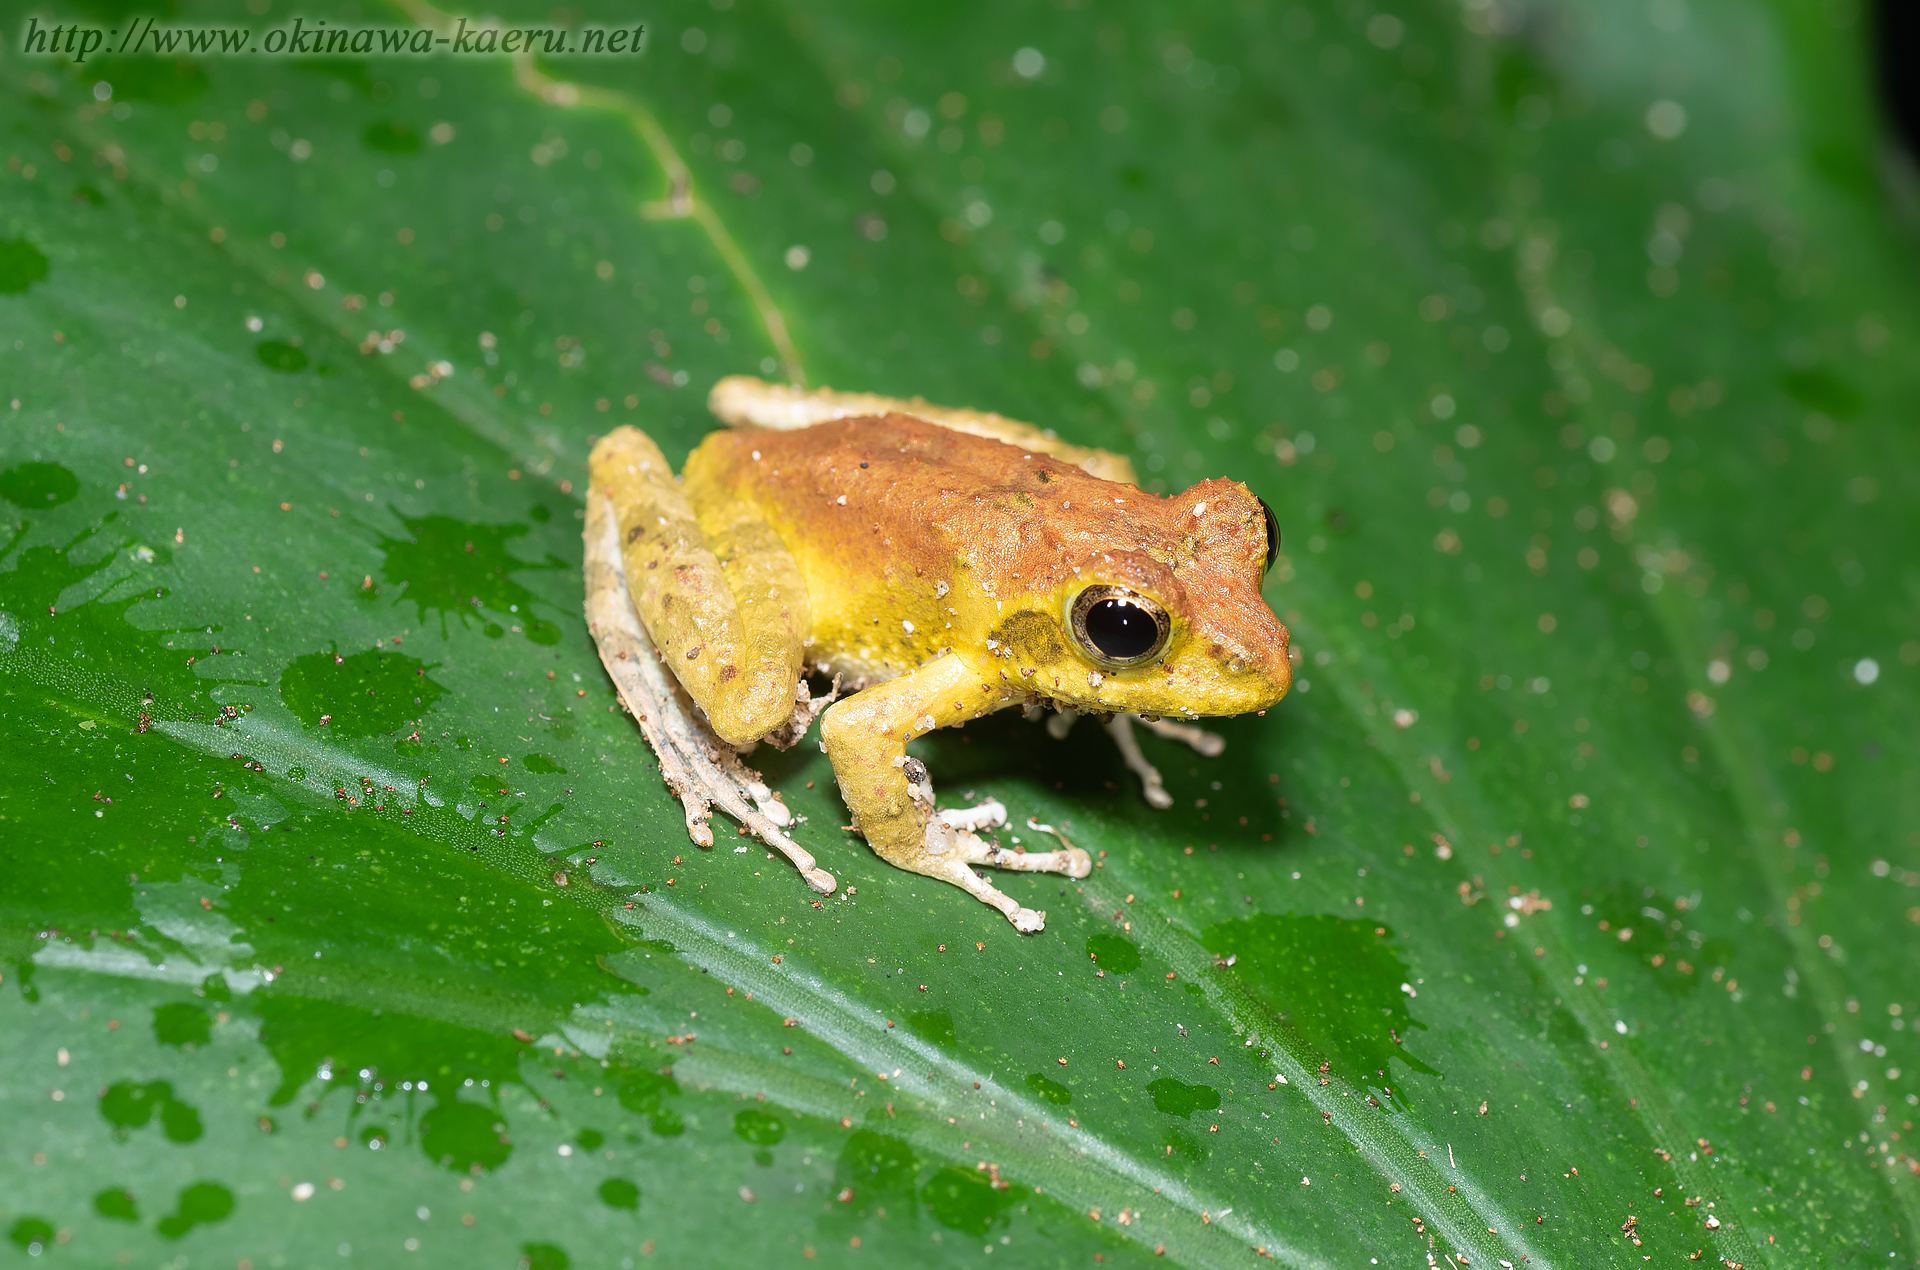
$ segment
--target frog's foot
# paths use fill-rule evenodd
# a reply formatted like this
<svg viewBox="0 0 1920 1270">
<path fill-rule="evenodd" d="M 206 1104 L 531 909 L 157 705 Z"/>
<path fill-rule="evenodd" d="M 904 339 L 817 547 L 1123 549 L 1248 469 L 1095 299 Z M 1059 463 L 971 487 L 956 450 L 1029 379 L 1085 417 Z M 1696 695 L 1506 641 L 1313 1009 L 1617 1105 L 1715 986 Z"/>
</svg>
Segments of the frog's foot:
<svg viewBox="0 0 1920 1270">
<path fill-rule="evenodd" d="M 906 778 L 908 797 L 918 813 L 925 818 L 919 859 L 909 866 L 927 875 L 953 883 L 999 910 L 1024 934 L 1043 929 L 1045 913 L 1024 908 L 973 871 L 972 864 L 1030 872 L 1057 872 L 1084 878 L 1092 866 L 1084 851 L 1025 853 L 994 846 L 978 837 L 976 831 L 1004 826 L 1007 822 L 1006 807 L 995 798 L 969 808 L 935 809 L 932 781 L 923 761 L 903 754 L 893 761 Z"/>
<path fill-rule="evenodd" d="M 1091 872 L 1092 862 L 1087 852 L 1077 847 L 1042 852 L 1024 851 L 992 845 L 971 834 L 961 834 L 958 845 L 961 857 L 965 861 L 1013 871 L 1057 873 L 1075 879 L 1086 878 Z"/>
<path fill-rule="evenodd" d="M 722 744 L 709 744 L 709 756 L 713 762 L 771 823 L 783 829 L 795 823 L 796 818 L 777 793 L 768 786 L 758 771 L 744 762 L 745 753 L 737 747 L 728 747 Z M 688 722 L 697 725 L 703 722 L 696 709 Z M 710 742 L 718 741 L 708 733 L 706 739 Z M 744 846 L 735 849 L 741 851 L 748 850 Z M 711 846 L 709 841 L 699 845 Z"/>
<path fill-rule="evenodd" d="M 1158 810 L 1171 807 L 1173 799 L 1164 788 L 1161 772 L 1143 755 L 1132 729 L 1135 719 L 1154 733 L 1187 744 L 1204 757 L 1216 757 L 1225 747 L 1224 737 L 1192 725 L 1168 721 L 1160 718 L 1127 714 L 1109 716 L 1106 726 L 1129 769 L 1139 778 L 1145 800 Z M 1054 740 L 1064 740 L 1080 717 L 1081 713 L 1070 707 L 1060 710 L 1046 718 L 1045 728 Z M 1038 708 L 1028 711 L 1029 721 L 1038 721 L 1041 716 Z"/>
<path fill-rule="evenodd" d="M 1005 915 L 1016 930 L 1022 933 L 1036 933 L 1044 928 L 1046 911 L 1026 908 L 976 873 L 961 856 L 961 852 L 956 850 L 946 858 L 934 857 L 915 869 L 927 876 L 952 883 Z"/>
<path fill-rule="evenodd" d="M 683 805 L 689 837 L 699 846 L 711 847 L 715 838 L 709 822 L 715 805 L 740 823 L 745 831 L 788 857 L 814 891 L 830 895 L 838 884 L 783 828 L 792 819 L 757 774 L 714 733 L 662 663 L 634 609 L 622 569 L 616 517 L 606 497 L 589 494 L 589 529 L 586 535 L 587 621 L 603 661 L 627 710 L 634 715 L 660 763 L 662 777 Z"/>
<path fill-rule="evenodd" d="M 1069 846 L 1059 851 L 1025 852 L 990 844 L 969 829 L 956 827 L 951 820 L 971 818 L 976 823 L 1004 824 L 1004 808 L 994 801 L 981 807 L 959 812 L 943 812 L 926 826 L 924 846 L 925 861 L 918 870 L 959 886 L 1000 911 L 1024 934 L 1044 928 L 1045 912 L 1026 909 L 977 874 L 971 866 L 979 865 L 1016 871 L 1057 873 L 1074 878 L 1088 877 L 1093 863 L 1085 851 Z M 985 812 L 997 813 L 992 817 L 976 814 Z"/>
<path fill-rule="evenodd" d="M 1185 743 L 1204 757 L 1215 757 L 1223 751 L 1226 742 L 1221 736 L 1190 724 L 1178 723 L 1155 717 L 1118 714 L 1109 719 L 1107 728 L 1126 764 L 1140 778 L 1143 796 L 1150 805 L 1158 809 L 1171 807 L 1173 800 L 1164 788 L 1160 771 L 1143 755 L 1132 729 L 1135 718 L 1155 734 Z M 1057 718 L 1069 718 L 1072 712 L 1064 711 Z M 1054 720 L 1049 720 L 1049 732 L 1054 731 Z M 1057 735 L 1064 735 L 1064 726 Z"/>
<path fill-rule="evenodd" d="M 1134 772 L 1141 782 L 1143 796 L 1149 805 L 1157 809 L 1166 809 L 1173 804 L 1172 796 L 1165 790 L 1159 770 L 1144 757 L 1131 726 L 1134 715 L 1116 713 L 1107 725 L 1107 729 L 1128 768 Z"/>
<path fill-rule="evenodd" d="M 1026 852 L 1026 859 L 1044 859 L 1050 856 L 1065 862 L 1067 866 L 1056 870 L 1070 877 L 1083 878 L 1091 874 L 1092 861 L 1087 852 L 1074 846 L 1063 832 L 1051 825 L 1038 822 L 1034 817 L 1029 816 L 1026 821 L 1027 828 L 1032 832 L 1052 834 L 1062 843 L 1062 850 L 1045 853 Z M 1013 865 L 1008 867 L 1041 867 Z"/>
</svg>

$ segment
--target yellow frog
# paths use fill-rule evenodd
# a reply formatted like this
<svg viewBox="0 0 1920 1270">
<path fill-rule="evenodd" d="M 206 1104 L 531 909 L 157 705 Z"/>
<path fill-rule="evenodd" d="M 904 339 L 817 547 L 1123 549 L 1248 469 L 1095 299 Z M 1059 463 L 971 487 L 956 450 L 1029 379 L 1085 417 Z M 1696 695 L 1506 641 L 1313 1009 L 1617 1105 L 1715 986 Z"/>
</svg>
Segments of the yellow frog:
<svg viewBox="0 0 1920 1270">
<path fill-rule="evenodd" d="M 1196 731 L 1172 720 L 1260 711 L 1277 703 L 1290 686 L 1289 634 L 1261 597 L 1262 580 L 1279 546 L 1274 514 L 1242 484 L 1216 478 L 1166 498 L 1137 489 L 1126 458 L 1068 445 L 1037 428 L 989 414 L 856 394 L 802 391 L 735 376 L 715 386 L 709 405 L 733 430 L 712 433 L 689 456 L 679 479 L 645 433 L 622 426 L 593 449 L 585 540 L 588 621 L 603 660 L 685 806 L 690 836 L 709 847 L 714 803 L 796 864 L 813 888 L 828 895 L 837 884 L 787 832 L 793 818 L 739 755 L 761 740 L 791 746 L 824 708 L 820 733 L 854 826 L 889 864 L 957 885 L 1004 913 L 1020 932 L 1041 930 L 1046 914 L 1023 907 L 975 873 L 972 864 L 1086 877 L 1091 863 L 1081 848 L 1026 852 L 989 845 L 976 831 L 1005 822 L 1003 806 L 938 811 L 924 763 L 906 753 L 911 740 L 1014 704 L 1145 720 L 1176 733 Z M 833 676 L 852 696 L 812 698 L 806 672 Z M 1150 773 L 1129 731 L 1115 734 L 1134 769 Z M 1147 794 L 1166 805 L 1154 773 Z"/>
</svg>

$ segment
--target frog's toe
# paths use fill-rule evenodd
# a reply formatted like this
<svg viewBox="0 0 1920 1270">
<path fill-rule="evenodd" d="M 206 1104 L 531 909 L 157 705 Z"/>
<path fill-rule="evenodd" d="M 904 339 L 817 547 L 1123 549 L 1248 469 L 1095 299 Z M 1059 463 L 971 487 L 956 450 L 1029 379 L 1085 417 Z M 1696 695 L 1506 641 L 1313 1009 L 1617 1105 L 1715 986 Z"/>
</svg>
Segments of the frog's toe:
<svg viewBox="0 0 1920 1270">
<path fill-rule="evenodd" d="M 956 834 L 951 848 L 964 862 L 1017 872 L 1056 873 L 1075 878 L 1083 878 L 1091 874 L 1092 862 L 1085 851 L 1075 847 L 1043 852 L 1011 849 L 989 843 L 968 831 Z"/>
<path fill-rule="evenodd" d="M 758 809 L 776 826 L 786 828 L 794 823 L 792 813 L 779 799 L 775 798 L 771 789 L 761 780 L 749 779 L 743 782 L 743 787 Z"/>
<path fill-rule="evenodd" d="M 916 867 L 916 871 L 952 883 L 1005 915 L 1015 928 L 1023 933 L 1033 933 L 1044 928 L 1045 912 L 1025 908 L 978 874 L 960 858 L 962 850 L 956 850 L 945 859 L 928 861 Z M 974 845 L 985 846 L 968 833 L 962 841 L 953 844 L 971 855 Z"/>
<path fill-rule="evenodd" d="M 991 798 L 971 808 L 959 809 L 942 809 L 936 815 L 937 820 L 957 830 L 976 831 L 985 828 L 994 828 L 1007 824 L 1007 812 L 1005 806 L 997 799 Z"/>
</svg>

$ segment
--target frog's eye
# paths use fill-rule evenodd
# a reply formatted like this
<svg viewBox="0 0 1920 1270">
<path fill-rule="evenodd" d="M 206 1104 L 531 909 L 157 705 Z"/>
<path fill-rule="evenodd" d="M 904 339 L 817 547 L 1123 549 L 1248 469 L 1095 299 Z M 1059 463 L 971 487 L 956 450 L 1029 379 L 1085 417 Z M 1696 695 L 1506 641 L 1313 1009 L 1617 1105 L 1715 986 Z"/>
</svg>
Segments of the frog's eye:
<svg viewBox="0 0 1920 1270">
<path fill-rule="evenodd" d="M 1120 586 L 1096 585 L 1081 592 L 1071 608 L 1071 623 L 1074 640 L 1091 659 L 1110 668 L 1125 668 L 1151 660 L 1165 648 L 1172 627 L 1167 613 L 1156 601 Z"/>
<path fill-rule="evenodd" d="M 1281 541 L 1281 532 L 1274 512 L 1266 502 L 1256 496 L 1263 514 L 1266 534 L 1266 548 L 1263 572 L 1271 569 L 1277 557 Z"/>
</svg>

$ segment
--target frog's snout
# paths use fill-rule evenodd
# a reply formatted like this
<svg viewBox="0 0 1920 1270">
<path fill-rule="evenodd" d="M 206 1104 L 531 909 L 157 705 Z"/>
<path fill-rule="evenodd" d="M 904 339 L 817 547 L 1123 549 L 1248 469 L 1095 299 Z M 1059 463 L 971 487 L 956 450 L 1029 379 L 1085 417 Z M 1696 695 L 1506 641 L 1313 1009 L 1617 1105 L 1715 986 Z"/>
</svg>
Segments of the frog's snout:
<svg viewBox="0 0 1920 1270">
<path fill-rule="evenodd" d="M 1222 666 L 1229 678 L 1244 683 L 1256 678 L 1262 682 L 1261 701 L 1247 709 L 1263 709 L 1278 703 L 1291 686 L 1293 671 L 1290 655 L 1290 634 L 1285 626 L 1269 616 L 1268 620 L 1269 630 L 1260 632 L 1250 648 L 1234 652 L 1223 659 Z"/>
<path fill-rule="evenodd" d="M 1293 672 L 1290 644 L 1290 633 L 1286 627 L 1276 622 L 1279 637 L 1264 649 L 1267 673 L 1282 696 L 1290 688 Z"/>
</svg>

